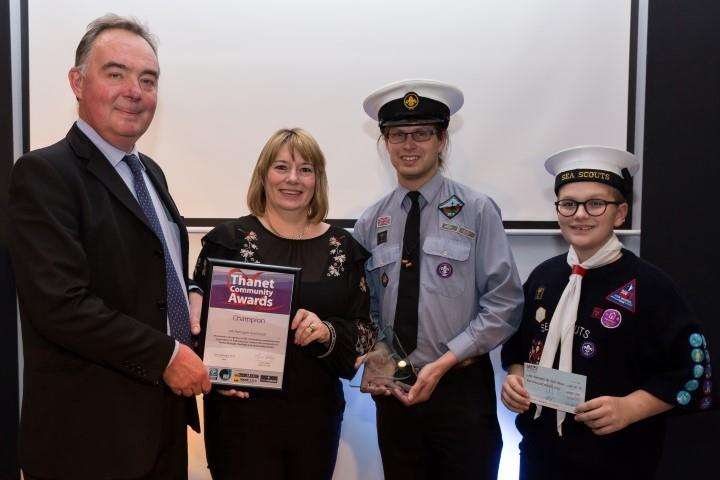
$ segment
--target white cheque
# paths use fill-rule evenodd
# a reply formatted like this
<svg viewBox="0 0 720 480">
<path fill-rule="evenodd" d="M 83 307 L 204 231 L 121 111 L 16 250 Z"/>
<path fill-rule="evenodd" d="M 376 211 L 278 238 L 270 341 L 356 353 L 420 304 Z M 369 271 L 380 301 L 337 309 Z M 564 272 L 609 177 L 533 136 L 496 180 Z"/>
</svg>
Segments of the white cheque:
<svg viewBox="0 0 720 480">
<path fill-rule="evenodd" d="M 558 370 L 529 363 L 524 363 L 524 385 L 530 396 L 530 400 L 535 404 L 560 410 L 573 414 L 577 405 L 585 401 L 586 381 L 586 376 Z"/>
</svg>

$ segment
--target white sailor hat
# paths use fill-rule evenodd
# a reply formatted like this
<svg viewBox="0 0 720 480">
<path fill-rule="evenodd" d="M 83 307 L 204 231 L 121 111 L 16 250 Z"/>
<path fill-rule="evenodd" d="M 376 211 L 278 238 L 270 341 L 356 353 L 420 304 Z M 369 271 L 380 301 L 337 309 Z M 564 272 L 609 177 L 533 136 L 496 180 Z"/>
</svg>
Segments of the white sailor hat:
<svg viewBox="0 0 720 480">
<path fill-rule="evenodd" d="M 409 79 L 390 83 L 373 92 L 364 100 L 363 107 L 366 113 L 373 119 L 378 121 L 380 128 L 391 126 L 441 123 L 443 128 L 447 128 L 450 116 L 455 113 L 462 107 L 464 100 L 463 93 L 456 87 L 440 81 L 421 79 Z"/>
<path fill-rule="evenodd" d="M 639 163 L 633 154 L 626 151 L 604 146 L 577 146 L 555 153 L 545 161 L 545 169 L 555 177 L 555 194 L 565 184 L 575 182 L 596 182 L 608 184 L 618 189 L 625 196 L 632 194 L 632 176 L 639 170 Z"/>
</svg>

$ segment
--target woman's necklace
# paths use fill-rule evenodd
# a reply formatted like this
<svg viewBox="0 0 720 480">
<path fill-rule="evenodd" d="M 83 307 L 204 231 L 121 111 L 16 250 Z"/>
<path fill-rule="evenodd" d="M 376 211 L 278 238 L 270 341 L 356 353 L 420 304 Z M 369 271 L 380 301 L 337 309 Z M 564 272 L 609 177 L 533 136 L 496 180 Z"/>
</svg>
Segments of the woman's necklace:
<svg viewBox="0 0 720 480">
<path fill-rule="evenodd" d="M 297 234 L 290 236 L 282 235 L 274 226 L 271 221 L 269 215 L 267 215 L 263 218 L 267 221 L 268 226 L 269 226 L 271 231 L 276 235 L 283 238 L 288 238 L 296 240 L 300 240 L 304 238 L 308 231 L 310 226 L 309 221 Z"/>
</svg>

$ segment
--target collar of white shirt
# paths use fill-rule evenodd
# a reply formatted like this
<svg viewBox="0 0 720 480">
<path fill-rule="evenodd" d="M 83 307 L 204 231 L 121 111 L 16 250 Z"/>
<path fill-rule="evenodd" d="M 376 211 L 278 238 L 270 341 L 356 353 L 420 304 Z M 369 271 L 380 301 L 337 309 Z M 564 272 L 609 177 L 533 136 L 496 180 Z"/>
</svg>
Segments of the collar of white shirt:
<svg viewBox="0 0 720 480">
<path fill-rule="evenodd" d="M 106 157 L 113 167 L 117 169 L 117 165 L 122 161 L 126 155 L 135 155 L 139 157 L 139 153 L 135 144 L 130 152 L 126 152 L 114 146 L 101 137 L 87 122 L 79 118 L 75 123 L 78 127 L 103 154 Z M 145 168 L 141 161 L 142 169 Z"/>
</svg>

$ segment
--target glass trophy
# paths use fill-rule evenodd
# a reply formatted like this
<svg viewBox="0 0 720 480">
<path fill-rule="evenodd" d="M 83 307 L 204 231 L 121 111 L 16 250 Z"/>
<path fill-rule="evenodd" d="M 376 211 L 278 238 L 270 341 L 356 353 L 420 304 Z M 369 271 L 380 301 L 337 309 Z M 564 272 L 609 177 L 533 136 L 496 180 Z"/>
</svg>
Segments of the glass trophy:
<svg viewBox="0 0 720 480">
<path fill-rule="evenodd" d="M 382 388 L 393 389 L 398 387 L 408 391 L 416 378 L 416 370 L 406 354 L 400 342 L 390 327 L 386 327 L 383 331 L 380 339 L 366 356 L 363 365 L 363 373 L 359 384 L 350 384 L 354 387 L 359 387 L 362 391 L 372 393 Z"/>
</svg>

